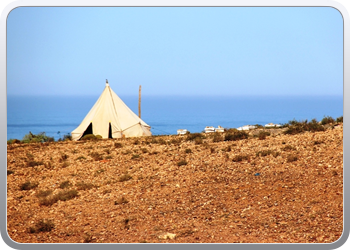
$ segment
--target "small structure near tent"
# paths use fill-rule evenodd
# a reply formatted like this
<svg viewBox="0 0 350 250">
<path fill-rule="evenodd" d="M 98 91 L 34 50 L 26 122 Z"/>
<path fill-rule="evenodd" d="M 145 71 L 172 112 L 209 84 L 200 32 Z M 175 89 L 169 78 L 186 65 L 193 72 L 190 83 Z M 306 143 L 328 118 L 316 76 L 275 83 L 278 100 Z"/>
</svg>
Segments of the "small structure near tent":
<svg viewBox="0 0 350 250">
<path fill-rule="evenodd" d="M 151 127 L 138 117 L 117 95 L 110 87 L 108 81 L 106 81 L 105 88 L 97 101 L 77 128 L 71 132 L 72 140 L 78 140 L 85 135 L 88 134 L 100 135 L 104 138 L 117 138 L 128 137 L 151 136 L 152 134 L 150 131 Z"/>
</svg>

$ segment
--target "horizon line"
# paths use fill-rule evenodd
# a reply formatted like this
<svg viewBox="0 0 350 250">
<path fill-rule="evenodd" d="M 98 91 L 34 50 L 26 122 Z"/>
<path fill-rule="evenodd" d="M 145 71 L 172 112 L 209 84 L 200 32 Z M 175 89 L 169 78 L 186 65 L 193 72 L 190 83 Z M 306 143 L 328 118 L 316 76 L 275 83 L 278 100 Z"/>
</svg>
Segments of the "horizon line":
<svg viewBox="0 0 350 250">
<path fill-rule="evenodd" d="M 142 96 L 153 97 L 344 97 L 344 93 L 341 94 L 277 94 L 240 94 L 231 94 L 233 95 L 225 94 L 204 94 L 206 95 L 200 94 L 142 94 Z M 50 95 L 44 94 L 7 94 L 6 97 L 91 97 L 100 96 L 101 93 L 97 94 L 84 94 L 86 95 L 78 94 L 48 94 Z M 138 94 L 116 94 L 119 96 L 138 96 Z"/>
</svg>

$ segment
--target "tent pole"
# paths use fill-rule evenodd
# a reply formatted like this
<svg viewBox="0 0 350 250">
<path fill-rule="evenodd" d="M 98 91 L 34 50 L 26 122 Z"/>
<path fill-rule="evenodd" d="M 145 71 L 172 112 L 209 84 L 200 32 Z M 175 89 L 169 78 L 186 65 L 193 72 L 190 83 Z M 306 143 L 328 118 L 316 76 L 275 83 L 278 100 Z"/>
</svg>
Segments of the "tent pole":
<svg viewBox="0 0 350 250">
<path fill-rule="evenodd" d="M 141 84 L 139 87 L 139 101 L 138 106 L 139 114 L 139 118 L 141 118 Z"/>
</svg>

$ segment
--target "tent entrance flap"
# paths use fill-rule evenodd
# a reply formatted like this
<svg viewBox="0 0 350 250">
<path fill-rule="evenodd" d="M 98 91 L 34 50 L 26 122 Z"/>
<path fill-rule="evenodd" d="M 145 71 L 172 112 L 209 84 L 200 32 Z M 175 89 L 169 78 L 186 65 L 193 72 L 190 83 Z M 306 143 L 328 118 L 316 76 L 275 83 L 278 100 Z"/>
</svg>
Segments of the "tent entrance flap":
<svg viewBox="0 0 350 250">
<path fill-rule="evenodd" d="M 86 130 L 84 132 L 82 136 L 83 137 L 88 134 L 93 134 L 93 130 L 92 123 L 90 123 Z"/>
<path fill-rule="evenodd" d="M 109 127 L 108 138 L 112 139 L 113 138 L 112 135 L 112 130 L 111 123 L 109 123 Z"/>
</svg>

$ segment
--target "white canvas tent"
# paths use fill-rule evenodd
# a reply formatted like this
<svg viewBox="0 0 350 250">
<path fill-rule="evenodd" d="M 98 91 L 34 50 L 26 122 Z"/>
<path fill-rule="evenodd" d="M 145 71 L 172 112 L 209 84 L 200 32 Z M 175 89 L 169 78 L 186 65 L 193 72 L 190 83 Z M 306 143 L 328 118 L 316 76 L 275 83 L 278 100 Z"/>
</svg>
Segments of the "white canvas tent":
<svg viewBox="0 0 350 250">
<path fill-rule="evenodd" d="M 81 123 L 75 130 L 71 132 L 72 140 L 79 140 L 83 135 L 88 134 L 100 135 L 104 138 L 115 138 L 128 137 L 151 136 L 150 128 L 152 128 L 139 118 L 116 94 L 109 86 L 107 81 L 105 88 L 97 101 L 86 116 Z"/>
</svg>

